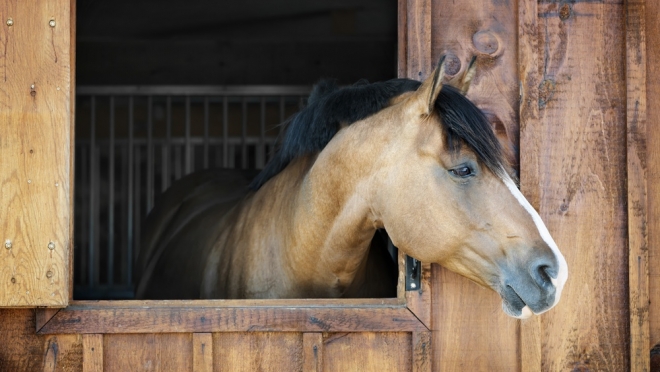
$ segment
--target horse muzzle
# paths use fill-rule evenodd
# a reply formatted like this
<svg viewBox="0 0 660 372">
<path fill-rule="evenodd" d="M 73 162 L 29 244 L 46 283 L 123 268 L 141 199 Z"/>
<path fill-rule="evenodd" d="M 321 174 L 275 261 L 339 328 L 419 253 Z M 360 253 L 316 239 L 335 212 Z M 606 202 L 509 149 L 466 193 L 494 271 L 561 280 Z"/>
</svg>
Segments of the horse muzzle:
<svg viewBox="0 0 660 372">
<path fill-rule="evenodd" d="M 538 315 L 552 308 L 558 303 L 567 275 L 563 258 L 559 259 L 553 255 L 535 259 L 512 270 L 504 269 L 502 275 L 500 285 L 497 291 L 503 299 L 503 310 L 512 317 L 524 320 L 534 314 Z"/>
</svg>

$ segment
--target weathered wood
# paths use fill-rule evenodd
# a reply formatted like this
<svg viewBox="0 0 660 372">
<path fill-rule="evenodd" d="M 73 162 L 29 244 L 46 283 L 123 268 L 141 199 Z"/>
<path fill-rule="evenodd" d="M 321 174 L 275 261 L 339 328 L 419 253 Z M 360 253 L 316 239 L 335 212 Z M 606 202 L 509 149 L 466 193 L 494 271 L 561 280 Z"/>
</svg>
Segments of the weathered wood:
<svg viewBox="0 0 660 372">
<path fill-rule="evenodd" d="M 518 321 L 506 315 L 501 308 L 501 299 L 495 292 L 481 287 L 436 265 L 433 265 L 434 286 L 433 291 L 433 309 L 434 315 L 432 341 L 432 371 L 514 371 L 519 369 L 517 336 L 518 332 Z"/>
<path fill-rule="evenodd" d="M 430 31 L 431 27 L 431 8 L 432 0 L 405 0 L 407 6 L 406 13 L 406 44 L 407 49 L 405 65 L 406 71 L 405 76 L 400 76 L 418 80 L 422 80 L 430 74 L 435 64 L 431 61 L 431 35 Z"/>
<path fill-rule="evenodd" d="M 193 372 L 213 372 L 213 338 L 212 333 L 193 333 Z"/>
<path fill-rule="evenodd" d="M 403 252 L 399 251 L 399 271 L 398 296 L 401 304 L 405 304 L 410 311 L 428 328 L 430 328 L 431 320 L 431 265 L 428 263 L 421 263 L 421 269 L 420 290 L 405 291 L 406 273 L 406 256 Z"/>
<path fill-rule="evenodd" d="M 541 316 L 541 344 L 540 361 L 542 370 L 627 370 L 629 366 L 628 298 L 627 291 L 628 270 L 626 194 L 626 140 L 624 55 L 624 5 L 620 2 L 594 2 L 558 3 L 540 2 L 538 6 L 536 29 L 529 13 L 521 21 L 521 33 L 537 32 L 537 36 L 524 39 L 529 45 L 521 46 L 521 65 L 538 60 L 539 66 L 521 67 L 523 98 L 521 133 L 521 173 L 523 189 L 537 208 L 568 262 L 569 278 L 558 307 Z M 538 362 L 538 349 L 535 345 L 531 352 L 524 354 L 525 366 Z M 520 13 L 534 9 L 524 1 Z M 528 342 L 530 334 L 523 331 L 524 340 Z"/>
<path fill-rule="evenodd" d="M 303 333 L 303 372 L 323 372 L 323 333 Z"/>
<path fill-rule="evenodd" d="M 435 0 L 432 5 L 432 25 L 425 32 L 432 34 L 432 60 L 437 60 L 445 54 L 447 61 L 447 73 L 450 79 L 461 76 L 473 56 L 477 56 L 477 72 L 466 95 L 487 115 L 511 162 L 517 165 L 518 125 L 518 79 L 516 72 L 517 61 L 516 44 L 517 38 L 515 2 L 494 2 L 466 1 L 458 2 Z M 433 370 L 510 370 L 518 368 L 518 324 L 503 313 L 499 296 L 476 285 L 466 279 L 434 264 L 433 268 L 432 299 L 433 318 L 430 323 L 433 332 Z"/>
<path fill-rule="evenodd" d="M 4 2 L 0 39 L 4 52 L 0 64 L 0 123 L 0 145 L 2 152 L 0 159 L 0 226 L 2 246 L 0 261 L 0 306 L 64 306 L 68 303 L 71 283 L 70 272 L 70 253 L 72 242 L 72 174 L 73 121 L 72 100 L 72 72 L 74 68 L 72 50 L 71 0 L 62 0 L 43 2 L 28 2 L 9 0 Z M 7 25 L 7 18 L 12 20 L 11 26 Z"/>
<path fill-rule="evenodd" d="M 660 35 L 660 1 L 646 1 L 646 35 L 652 35 L 646 39 L 647 52 L 646 69 L 647 76 L 646 81 L 647 99 L 647 126 L 646 130 L 647 152 L 647 168 L 648 234 L 649 259 L 650 275 L 649 279 L 650 307 L 649 312 L 650 334 L 650 342 L 649 349 L 655 345 L 660 344 L 660 129 L 659 125 L 660 121 L 660 74 L 660 39 L 655 35 Z"/>
<path fill-rule="evenodd" d="M 293 332 L 276 333 L 272 332 L 260 332 L 256 333 L 214 333 L 213 337 L 214 353 L 214 371 L 234 371 L 238 372 L 265 371 L 302 371 L 303 361 L 303 338 L 301 333 Z"/>
<path fill-rule="evenodd" d="M 0 314 L 0 366 L 0 371 L 7 372 L 16 372 L 52 370 L 59 371 L 80 371 L 82 367 L 82 340 L 80 335 L 36 335 L 35 315 L 33 309 L 1 309 Z"/>
<path fill-rule="evenodd" d="M 61 310 L 40 330 L 40 334 L 101 333 L 196 332 L 282 331 L 287 332 L 352 332 L 375 331 L 424 331 L 428 329 L 403 305 L 394 306 L 380 305 L 345 307 L 340 306 L 334 307 L 328 306 L 306 307 L 292 305 L 279 307 L 258 307 L 142 306 L 128 302 L 122 305 L 109 300 L 103 306 L 84 305 L 73 305 Z"/>
<path fill-rule="evenodd" d="M 646 104 L 646 53 L 645 0 L 627 0 L 626 5 L 626 57 L 627 111 L 626 115 L 627 133 L 628 244 L 629 248 L 628 265 L 629 273 L 630 329 L 630 370 L 635 371 L 648 371 L 650 364 L 649 341 L 649 283 L 647 215 L 648 211 L 647 192 L 647 150 L 646 135 L 647 131 Z"/>
<path fill-rule="evenodd" d="M 86 334 L 82 336 L 83 359 L 82 372 L 102 372 L 104 363 L 103 344 L 103 334 Z"/>
<path fill-rule="evenodd" d="M 104 372 L 120 372 L 137 370 L 142 371 L 191 371 L 193 366 L 192 347 L 192 334 L 171 334 L 166 333 L 162 334 L 142 334 L 134 335 L 125 334 L 103 335 L 104 367 Z"/>
<path fill-rule="evenodd" d="M 36 331 L 38 331 L 61 309 L 45 308 L 39 308 L 35 309 Z"/>
<path fill-rule="evenodd" d="M 376 333 L 368 332 L 361 333 L 341 333 L 329 334 L 324 341 L 323 366 L 324 372 L 363 371 L 383 372 L 388 371 L 408 371 L 412 369 L 411 363 L 412 357 L 411 334 L 407 332 L 380 332 Z"/>
<path fill-rule="evenodd" d="M 431 359 L 432 353 L 431 332 L 412 332 L 412 372 L 428 372 L 432 371 L 432 364 Z"/>
</svg>

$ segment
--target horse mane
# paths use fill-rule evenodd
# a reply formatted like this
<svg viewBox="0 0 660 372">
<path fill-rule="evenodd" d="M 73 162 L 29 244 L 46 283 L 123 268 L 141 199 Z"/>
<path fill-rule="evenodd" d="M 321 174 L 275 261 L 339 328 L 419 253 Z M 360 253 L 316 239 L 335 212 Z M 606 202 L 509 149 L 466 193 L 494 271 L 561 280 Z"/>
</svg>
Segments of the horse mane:
<svg viewBox="0 0 660 372">
<path fill-rule="evenodd" d="M 351 86 L 340 88 L 334 80 L 323 80 L 315 85 L 308 99 L 307 106 L 283 123 L 286 127 L 280 146 L 272 158 L 250 184 L 248 188 L 255 191 L 280 172 L 295 158 L 321 152 L 343 125 L 350 125 L 378 112 L 387 106 L 391 99 L 403 93 L 416 90 L 422 83 L 409 79 L 393 79 L 383 82 L 371 83 L 361 80 Z M 485 115 L 456 88 L 444 84 L 434 105 L 441 119 L 447 139 L 447 144 L 450 151 L 457 152 L 464 142 L 473 150 L 486 167 L 499 176 L 503 171 L 503 151 Z"/>
</svg>

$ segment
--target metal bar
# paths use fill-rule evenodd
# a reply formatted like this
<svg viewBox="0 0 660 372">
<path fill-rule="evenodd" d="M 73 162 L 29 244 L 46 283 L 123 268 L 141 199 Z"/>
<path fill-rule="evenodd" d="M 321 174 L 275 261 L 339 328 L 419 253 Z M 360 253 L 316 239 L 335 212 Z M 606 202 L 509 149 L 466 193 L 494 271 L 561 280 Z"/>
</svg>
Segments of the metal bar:
<svg viewBox="0 0 660 372">
<path fill-rule="evenodd" d="M 184 170 L 185 175 L 192 173 L 192 159 L 190 138 L 191 136 L 190 132 L 191 130 L 191 110 L 190 106 L 191 104 L 190 100 L 190 96 L 186 96 L 185 99 L 185 142 L 184 163 L 185 161 Z"/>
<path fill-rule="evenodd" d="M 227 97 L 223 97 L 223 167 L 227 169 L 228 165 L 228 101 Z"/>
<path fill-rule="evenodd" d="M 265 99 L 263 96 L 260 103 L 260 129 L 259 142 L 258 147 L 256 164 L 258 169 L 262 169 L 264 167 L 266 155 L 265 136 L 266 129 L 265 128 L 265 114 L 266 110 Z"/>
<path fill-rule="evenodd" d="M 162 161 L 162 180 L 161 191 L 164 192 L 168 188 L 170 176 L 169 177 L 170 161 L 170 152 L 171 132 L 172 116 L 171 109 L 172 107 L 171 96 L 167 96 L 166 101 L 166 144 L 162 148 L 162 152 L 163 156 Z"/>
<path fill-rule="evenodd" d="M 107 265 L 107 284 L 112 285 L 114 282 L 113 274 L 114 260 L 114 201 L 115 197 L 114 193 L 115 177 L 115 145 L 114 141 L 115 137 L 115 97 L 110 95 L 110 137 L 109 160 L 109 187 L 108 208 L 109 212 L 108 223 L 108 240 Z"/>
<path fill-rule="evenodd" d="M 147 100 L 147 187 L 147 201 L 147 213 L 152 210 L 154 199 L 154 159 L 153 136 L 153 97 L 149 96 Z"/>
<path fill-rule="evenodd" d="M 87 282 L 90 286 L 94 286 L 98 284 L 95 267 L 96 253 L 98 246 L 96 238 L 96 228 L 98 221 L 98 208 L 96 208 L 97 198 L 97 188 L 96 175 L 98 171 L 97 162 L 97 150 L 95 141 L 96 139 L 96 97 L 92 95 L 91 100 L 90 137 L 90 181 L 89 204 L 90 211 L 89 216 L 89 236 L 88 261 L 87 270 L 88 268 Z"/>
<path fill-rule="evenodd" d="M 209 119 L 210 121 L 209 114 L 209 99 L 207 95 L 204 99 L 204 134 L 203 161 L 203 165 L 204 169 L 209 169 Z"/>
<path fill-rule="evenodd" d="M 186 141 L 185 138 L 174 137 L 169 142 L 170 146 L 185 146 Z M 261 142 L 261 137 L 249 136 L 245 138 L 245 142 L 249 145 L 257 145 Z M 230 145 L 239 145 L 242 143 L 243 139 L 239 137 L 228 137 L 226 142 Z M 193 146 L 198 145 L 203 145 L 206 140 L 202 137 L 191 137 L 190 142 Z M 208 141 L 210 145 L 222 145 L 225 141 L 221 138 L 210 138 Z M 136 145 L 147 145 L 148 140 L 141 138 L 134 138 L 133 143 Z M 115 145 L 127 145 L 129 139 L 115 138 Z M 165 145 L 167 140 L 154 138 L 152 141 L 153 145 Z M 110 143 L 108 139 L 97 139 L 97 145 L 101 145 Z M 267 143 L 276 141 L 276 137 L 268 136 L 264 138 Z M 81 145 L 86 145 L 90 143 L 84 139 L 77 140 L 75 141 Z"/>
<path fill-rule="evenodd" d="M 248 166 L 246 136 L 247 138 L 247 102 L 244 97 L 241 102 L 242 119 L 241 122 L 241 168 L 245 170 Z"/>
<path fill-rule="evenodd" d="M 154 95 L 163 96 L 183 96 L 187 95 L 198 96 L 274 96 L 287 95 L 291 96 L 302 95 L 308 95 L 311 91 L 311 86 L 282 86 L 274 85 L 240 86 L 140 86 L 78 86 L 75 93 L 80 96 L 91 95 L 110 95 L 119 96 L 123 95 L 144 96 Z"/>
<path fill-rule="evenodd" d="M 134 179 L 134 126 L 134 97 L 130 95 L 129 100 L 128 146 L 128 182 L 127 189 L 128 193 L 127 206 L 127 246 L 125 262 L 127 263 L 126 268 L 126 283 L 132 283 L 133 243 L 133 228 L 134 224 L 133 215 L 134 195 L 133 191 Z"/>
<path fill-rule="evenodd" d="M 142 154 L 141 147 L 135 147 L 135 182 L 134 186 L 135 194 L 134 220 L 139 222 L 133 225 L 134 235 L 134 247 L 139 247 L 141 236 L 141 224 L 139 221 L 142 221 L 142 207 L 141 209 L 142 202 L 141 193 L 142 185 L 141 174 Z M 132 276 L 133 272 L 133 263 L 137 255 L 137 249 L 132 249 L 127 258 L 129 263 L 128 268 L 128 275 L 126 285 L 133 285 L 133 280 Z"/>
<path fill-rule="evenodd" d="M 182 176 L 182 147 L 180 146 L 174 146 L 173 151 L 174 149 L 174 179 L 177 180 L 181 178 Z"/>
<path fill-rule="evenodd" d="M 87 258 L 89 251 L 91 239 L 89 233 L 89 224 L 90 212 L 89 199 L 85 199 L 83 193 L 81 199 L 80 215 L 76 216 L 74 211 L 74 218 L 79 217 L 79 221 L 77 226 L 78 230 L 75 230 L 76 235 L 80 235 L 81 243 L 75 252 L 79 255 L 79 259 L 76 263 L 74 276 L 76 283 L 88 283 L 87 266 L 88 263 Z M 89 172 L 90 168 L 89 164 L 91 156 L 89 153 L 89 147 L 79 146 L 80 149 L 76 148 L 75 152 L 80 158 L 79 170 L 80 174 L 80 181 L 82 185 L 82 191 L 90 192 L 91 177 Z"/>
<path fill-rule="evenodd" d="M 282 134 L 284 126 L 283 124 L 285 119 L 285 97 L 281 95 L 279 103 L 279 118 L 278 133 Z"/>
</svg>

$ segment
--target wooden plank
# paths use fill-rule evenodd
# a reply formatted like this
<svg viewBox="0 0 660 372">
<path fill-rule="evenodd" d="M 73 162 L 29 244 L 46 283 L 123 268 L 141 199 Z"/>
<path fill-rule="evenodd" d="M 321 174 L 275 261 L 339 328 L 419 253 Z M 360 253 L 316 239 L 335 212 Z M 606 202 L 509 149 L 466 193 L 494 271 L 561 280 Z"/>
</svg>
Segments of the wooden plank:
<svg viewBox="0 0 660 372">
<path fill-rule="evenodd" d="M 303 333 L 303 371 L 308 372 L 321 372 L 323 369 L 322 360 L 323 362 L 323 333 Z"/>
<path fill-rule="evenodd" d="M 506 315 L 502 310 L 500 297 L 494 292 L 479 286 L 437 265 L 433 265 L 433 308 L 434 313 L 432 341 L 432 371 L 519 371 L 518 345 L 517 338 L 519 321 Z"/>
<path fill-rule="evenodd" d="M 72 242 L 72 150 L 73 142 L 72 81 L 73 69 L 71 11 L 71 0 L 62 0 L 43 2 L 30 2 L 6 0 L 3 7 L 3 18 L 0 30 L 4 57 L 0 61 L 0 123 L 0 145 L 2 152 L 0 159 L 0 182 L 2 189 L 0 196 L 0 231 L 4 232 L 0 239 L 3 243 L 0 260 L 0 306 L 66 306 L 70 296 L 70 253 Z M 11 27 L 5 23 L 10 17 L 12 21 Z"/>
<path fill-rule="evenodd" d="M 282 333 L 268 332 L 257 332 L 255 333 L 214 333 L 213 337 L 214 353 L 214 371 L 233 371 L 237 372 L 266 371 L 302 371 L 303 360 L 302 356 L 303 340 L 302 334 L 297 332 L 286 332 Z"/>
<path fill-rule="evenodd" d="M 649 310 L 650 332 L 650 341 L 649 350 L 655 345 L 660 344 L 660 132 L 658 124 L 660 120 L 660 100 L 656 99 L 660 96 L 660 39 L 656 37 L 648 37 L 646 41 L 647 49 L 647 76 L 646 81 L 647 97 L 655 97 L 647 101 L 647 129 L 646 133 L 648 164 L 647 175 L 648 227 L 649 267 L 651 267 L 649 289 L 651 306 Z M 660 35 L 660 1 L 646 1 L 646 35 Z"/>
<path fill-rule="evenodd" d="M 538 121 L 533 110 L 521 109 L 521 117 L 525 119 L 521 127 L 521 173 L 525 193 L 537 208 L 567 260 L 570 274 L 558 306 L 541 317 L 541 353 L 538 352 L 536 338 L 534 348 L 523 360 L 533 366 L 540 359 L 541 370 L 625 370 L 629 369 L 629 344 L 628 271 L 626 189 L 626 149 L 624 21 L 625 10 L 623 2 L 538 3 L 537 29 L 521 29 L 522 33 L 537 32 L 538 43 L 525 46 L 520 55 L 533 50 L 521 64 L 537 60 L 540 67 L 535 71 L 533 65 L 522 71 L 524 104 L 538 106 Z M 521 27 L 531 24 L 527 16 Z M 525 10 L 533 7 L 523 4 Z"/>
<path fill-rule="evenodd" d="M 412 332 L 412 372 L 428 372 L 432 371 L 432 366 L 431 357 L 432 353 L 431 332 Z"/>
<path fill-rule="evenodd" d="M 397 47 L 397 77 L 407 77 L 407 65 L 406 60 L 408 47 L 407 46 L 408 35 L 407 30 L 408 26 L 407 15 L 407 11 L 408 7 L 407 0 L 398 0 L 398 5 L 397 14 L 398 18 Z"/>
<path fill-rule="evenodd" d="M 142 371 L 190 371 L 193 365 L 192 348 L 192 334 L 182 334 L 164 333 L 162 334 L 122 334 L 104 335 L 103 347 L 104 351 L 104 372 L 111 372 L 115 371 L 120 372 L 137 370 Z"/>
<path fill-rule="evenodd" d="M 83 361 L 82 372 L 103 372 L 103 334 L 86 334 L 82 335 L 83 351 Z"/>
<path fill-rule="evenodd" d="M 431 73 L 435 64 L 431 59 L 431 35 L 429 31 L 431 28 L 431 10 L 432 0 L 406 0 L 407 7 L 406 20 L 406 34 L 407 36 L 406 41 L 407 51 L 405 63 L 406 71 L 405 77 L 422 81 Z"/>
<path fill-rule="evenodd" d="M 124 307 L 116 306 L 71 306 L 58 312 L 39 332 L 43 334 L 96 333 L 198 332 L 240 332 L 245 331 L 324 332 L 400 331 L 424 331 L 428 329 L 403 305 L 394 306 L 334 307 L 227 307 L 223 308 L 195 307 L 150 307 L 133 305 Z"/>
<path fill-rule="evenodd" d="M 0 371 L 7 372 L 40 371 L 80 371 L 82 367 L 82 337 L 78 335 L 36 335 L 36 330 L 34 309 L 0 309 L 0 316 L 0 360 Z"/>
<path fill-rule="evenodd" d="M 193 333 L 193 372 L 213 372 L 213 338 L 212 333 Z"/>
<path fill-rule="evenodd" d="M 243 300 L 133 300 L 117 300 L 109 301 L 105 300 L 97 301 L 74 301 L 70 307 L 107 308 L 107 309 L 116 308 L 215 308 L 219 307 L 228 308 L 241 308 L 245 307 L 266 308 L 276 308 L 280 307 L 287 308 L 293 307 L 316 308 L 337 307 L 356 308 L 371 307 L 394 306 L 401 306 L 401 301 L 394 298 L 384 298 L 380 299 L 265 299 Z"/>
<path fill-rule="evenodd" d="M 371 371 L 375 372 L 396 371 L 408 371 L 412 369 L 411 363 L 412 357 L 411 334 L 407 332 L 364 332 L 362 333 L 339 333 L 329 334 L 324 340 L 323 367 L 324 372 L 362 371 L 366 372 Z"/>
<path fill-rule="evenodd" d="M 35 308 L 36 328 L 37 333 L 60 309 L 46 308 L 40 308 L 36 309 Z"/>
<path fill-rule="evenodd" d="M 460 77 L 473 56 L 477 57 L 477 72 L 466 95 L 486 114 L 510 161 L 515 167 L 517 163 L 519 88 L 517 70 L 517 53 L 516 2 L 449 1 L 435 0 L 432 6 L 432 25 L 426 32 L 433 35 L 432 48 L 432 60 L 437 60 L 444 55 L 447 59 L 447 75 L 450 80 Z M 432 305 L 433 355 L 432 362 L 433 370 L 514 370 L 519 368 L 518 347 L 518 323 L 505 315 L 501 309 L 501 300 L 497 294 L 483 289 L 470 281 L 436 265 L 432 265 Z"/>
<path fill-rule="evenodd" d="M 628 235 L 629 255 L 628 259 L 629 277 L 630 337 L 630 370 L 635 371 L 648 371 L 650 367 L 649 338 L 649 283 L 647 215 L 648 211 L 647 192 L 647 149 L 646 136 L 647 132 L 646 107 L 646 51 L 645 0 L 627 0 L 626 5 L 626 55 L 627 113 L 626 117 L 627 131 Z"/>
</svg>

